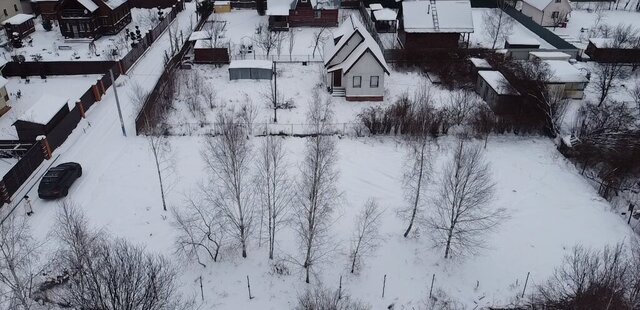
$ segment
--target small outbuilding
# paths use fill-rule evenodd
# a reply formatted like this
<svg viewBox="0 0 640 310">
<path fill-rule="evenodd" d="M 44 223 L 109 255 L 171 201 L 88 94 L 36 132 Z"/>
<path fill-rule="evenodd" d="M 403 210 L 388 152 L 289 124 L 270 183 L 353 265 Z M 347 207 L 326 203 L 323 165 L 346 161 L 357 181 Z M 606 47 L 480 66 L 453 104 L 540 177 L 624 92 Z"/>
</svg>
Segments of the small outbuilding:
<svg viewBox="0 0 640 310">
<path fill-rule="evenodd" d="M 584 91 L 589 81 L 589 80 L 584 73 L 567 61 L 557 60 L 546 60 L 545 62 L 551 72 L 551 76 L 547 84 L 550 90 L 559 94 L 561 93 L 563 98 L 576 99 L 582 99 L 584 96 Z"/>
<path fill-rule="evenodd" d="M 478 72 L 478 78 L 476 86 L 476 91 L 491 108 L 496 115 L 512 115 L 518 112 L 519 106 L 518 101 L 521 97 L 520 93 L 509 83 L 502 73 L 492 70 L 487 70 Z"/>
<path fill-rule="evenodd" d="M 558 60 L 567 61 L 567 62 L 571 59 L 571 55 L 568 54 L 563 52 L 551 52 L 535 51 L 531 51 L 533 52 L 529 52 L 529 60 Z"/>
<path fill-rule="evenodd" d="M 231 2 L 229 1 L 214 1 L 214 12 L 217 13 L 227 13 L 231 12 Z"/>
<path fill-rule="evenodd" d="M 11 38 L 17 33 L 18 37 L 21 39 L 34 32 L 35 32 L 35 28 L 33 20 L 34 16 L 29 14 L 17 14 L 12 17 L 0 23 L 6 31 L 8 37 Z"/>
<path fill-rule="evenodd" d="M 529 17 L 538 24 L 545 27 L 554 26 L 565 27 L 572 9 L 571 8 L 569 0 L 524 0 L 522 6 L 521 12 L 525 15 Z"/>
<path fill-rule="evenodd" d="M 635 44 L 631 43 L 627 44 L 616 44 L 612 38 L 591 38 L 585 51 L 586 54 L 594 61 L 606 63 L 622 63 L 635 64 L 640 63 L 640 44 Z"/>
<path fill-rule="evenodd" d="M 16 120 L 13 125 L 15 126 L 19 140 L 24 141 L 35 141 L 37 136 L 50 134 L 51 130 L 71 111 L 68 104 L 69 99 L 48 95 L 43 97 Z"/>
<path fill-rule="evenodd" d="M 483 58 L 472 57 L 468 59 L 470 60 L 473 75 L 477 77 L 478 72 L 480 71 L 493 70 L 492 66 L 490 64 L 487 60 Z"/>
<path fill-rule="evenodd" d="M 229 68 L 229 72 L 230 80 L 250 79 L 257 80 L 271 80 L 273 75 L 273 62 L 264 60 L 235 60 L 230 62 Z"/>
<path fill-rule="evenodd" d="M 532 49 L 532 50 L 540 48 L 540 42 L 534 38 L 529 37 L 522 35 L 511 35 L 506 39 L 504 48 L 507 49 Z"/>
<path fill-rule="evenodd" d="M 371 11 L 372 19 L 375 25 L 376 31 L 380 33 L 391 33 L 396 32 L 397 18 L 397 12 L 389 8 L 382 8 L 380 9 Z"/>
</svg>

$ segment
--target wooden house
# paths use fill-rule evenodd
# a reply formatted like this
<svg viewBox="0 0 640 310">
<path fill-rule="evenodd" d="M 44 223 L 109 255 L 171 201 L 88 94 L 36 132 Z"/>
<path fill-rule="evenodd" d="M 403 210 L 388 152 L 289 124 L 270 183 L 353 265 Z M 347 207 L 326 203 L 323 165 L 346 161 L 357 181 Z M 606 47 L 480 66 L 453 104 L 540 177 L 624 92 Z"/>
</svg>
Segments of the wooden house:
<svg viewBox="0 0 640 310">
<path fill-rule="evenodd" d="M 2 22 L 18 14 L 22 14 L 22 8 L 19 0 L 1 0 L 0 3 L 0 22 Z"/>
<path fill-rule="evenodd" d="M 29 14 L 17 14 L 12 17 L 0 23 L 5 30 L 8 37 L 11 38 L 17 33 L 19 38 L 23 38 L 31 33 L 35 32 L 35 26 L 33 20 L 34 16 Z"/>
<path fill-rule="evenodd" d="M 34 15 L 41 15 L 43 19 L 53 20 L 57 20 L 57 12 L 56 8 L 59 1 L 61 0 L 31 0 L 31 4 Z"/>
<path fill-rule="evenodd" d="M 43 135 L 47 135 L 70 111 L 68 104 L 68 99 L 49 95 L 43 97 L 17 119 L 17 121 L 13 124 L 16 129 L 20 141 L 35 141 L 38 136 Z"/>
<path fill-rule="evenodd" d="M 519 109 L 519 102 L 521 99 L 521 95 L 507 80 L 500 72 L 492 70 L 478 71 L 478 77 L 476 87 L 476 91 L 491 108 L 496 115 L 513 115 L 518 113 Z"/>
<path fill-rule="evenodd" d="M 386 63 L 382 50 L 365 27 L 356 16 L 350 15 L 343 23 L 334 34 L 332 42 L 326 48 L 324 65 L 327 73 L 326 80 L 329 90 L 333 96 L 344 96 L 349 101 L 383 101 L 385 76 L 391 73 Z"/>
<path fill-rule="evenodd" d="M 628 44 L 616 44 L 613 39 L 597 38 L 591 38 L 585 51 L 591 60 L 604 63 L 623 63 L 636 64 L 640 63 L 640 45 Z"/>
<path fill-rule="evenodd" d="M 130 7 L 127 0 L 61 0 L 57 6 L 57 14 L 61 32 L 65 38 L 91 38 L 95 39 L 105 35 L 114 35 L 120 32 L 132 20 Z"/>
<path fill-rule="evenodd" d="M 270 30 L 279 31 L 285 31 L 292 27 L 338 27 L 338 6 L 334 0 L 268 0 L 266 13 L 269 17 L 269 26 Z"/>
<path fill-rule="evenodd" d="M 568 0 L 523 0 L 521 12 L 525 15 L 528 16 L 535 22 L 542 26 L 546 27 L 557 26 L 564 27 L 568 21 L 568 17 L 572 10 Z"/>
<path fill-rule="evenodd" d="M 469 0 L 455 0 L 425 1 L 418 0 L 416 1 L 403 1 L 399 14 L 398 37 L 403 48 L 407 50 L 446 49 L 454 49 L 460 47 L 461 42 L 468 44 L 470 34 L 474 32 L 473 20 L 471 6 Z"/>
</svg>

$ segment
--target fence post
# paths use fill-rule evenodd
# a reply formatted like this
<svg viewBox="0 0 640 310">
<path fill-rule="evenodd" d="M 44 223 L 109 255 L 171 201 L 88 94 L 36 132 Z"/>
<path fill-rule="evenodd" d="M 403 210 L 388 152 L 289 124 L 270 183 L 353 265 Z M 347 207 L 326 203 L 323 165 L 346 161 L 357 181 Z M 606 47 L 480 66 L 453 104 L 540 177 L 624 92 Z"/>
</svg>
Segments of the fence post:
<svg viewBox="0 0 640 310">
<path fill-rule="evenodd" d="M 37 141 L 41 143 L 42 150 L 46 159 L 48 160 L 51 159 L 52 151 L 50 145 L 46 136 L 42 135 L 36 138 L 36 142 Z"/>
<path fill-rule="evenodd" d="M 120 75 L 125 74 L 125 71 L 121 62 L 121 60 L 119 60 L 118 62 L 117 60 L 118 67 L 120 74 Z"/>
<path fill-rule="evenodd" d="M 97 102 L 101 100 L 101 93 L 99 88 L 98 85 L 92 85 L 92 89 L 94 96 Z"/>
<path fill-rule="evenodd" d="M 106 90 L 102 81 L 102 79 L 98 79 L 100 80 L 97 80 L 97 84 L 95 85 L 98 85 L 101 93 L 102 95 L 106 94 Z"/>
<path fill-rule="evenodd" d="M 9 193 L 8 192 L 5 185 L 4 181 L 1 181 L 0 184 L 0 196 L 2 200 L 2 202 L 6 203 L 10 203 L 11 202 Z"/>
<path fill-rule="evenodd" d="M 86 118 L 85 111 L 83 105 L 81 101 L 77 101 L 76 103 L 76 107 L 77 106 L 79 111 L 82 118 Z"/>
</svg>

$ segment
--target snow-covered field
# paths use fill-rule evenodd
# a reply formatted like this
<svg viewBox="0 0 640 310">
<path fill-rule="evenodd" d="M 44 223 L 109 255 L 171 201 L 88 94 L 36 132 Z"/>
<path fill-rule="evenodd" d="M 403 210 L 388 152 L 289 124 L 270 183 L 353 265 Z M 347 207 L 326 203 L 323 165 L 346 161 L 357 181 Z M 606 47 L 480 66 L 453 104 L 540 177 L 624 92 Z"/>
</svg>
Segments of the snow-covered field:
<svg viewBox="0 0 640 310">
<path fill-rule="evenodd" d="M 493 10 L 498 10 L 500 9 L 488 8 L 473 8 L 472 10 L 474 29 L 474 33 L 471 34 L 470 41 L 472 47 L 476 47 L 491 48 L 493 43 L 492 39 L 487 34 L 483 19 L 485 12 Z M 554 48 L 554 47 L 529 30 L 523 25 L 514 20 L 509 16 L 506 17 L 514 21 L 513 27 L 511 30 L 511 35 L 520 38 L 532 38 L 538 40 L 541 48 Z M 496 44 L 496 48 L 503 48 L 505 42 L 504 38 L 499 38 Z"/>
<path fill-rule="evenodd" d="M 24 79 L 17 77 L 8 78 L 8 83 L 6 88 L 10 98 L 9 105 L 12 108 L 0 118 L 0 139 L 17 139 L 17 135 L 15 129 L 12 125 L 16 120 L 34 104 L 43 97 L 50 96 L 56 96 L 66 98 L 74 102 L 102 77 L 98 75 L 87 75 L 85 76 L 49 76 L 45 81 L 37 77 L 31 77 L 30 82 L 27 84 Z M 21 96 L 18 100 L 17 96 L 19 91 Z"/>
<path fill-rule="evenodd" d="M 488 247 L 465 259 L 443 260 L 442 250 L 433 248 L 427 230 L 420 226 L 411 238 L 401 238 L 405 223 L 396 216 L 396 211 L 405 204 L 401 183 L 405 148 L 394 138 L 335 138 L 338 152 L 337 167 L 340 175 L 336 185 L 343 195 L 334 213 L 331 228 L 332 241 L 337 246 L 316 269 L 316 278 L 334 290 L 343 275 L 343 289 L 377 309 L 395 304 L 397 309 L 421 309 L 428 298 L 431 280 L 435 274 L 435 289 L 441 289 L 470 309 L 510 303 L 522 290 L 525 277 L 530 272 L 529 289 L 545 280 L 575 244 L 597 248 L 632 238 L 633 234 L 624 221 L 610 210 L 610 206 L 555 149 L 553 142 L 545 138 L 503 135 L 489 137 L 486 154 L 496 186 L 496 196 L 489 206 L 507 210 L 509 216 L 486 240 Z M 83 164 L 83 175 L 70 190 L 68 201 L 75 204 L 85 212 L 92 226 L 146 247 L 150 251 L 164 254 L 180 266 L 181 291 L 200 300 L 200 287 L 195 280 L 202 276 L 204 287 L 204 309 L 291 309 L 298 293 L 306 288 L 299 268 L 285 261 L 298 255 L 298 246 L 291 228 L 281 230 L 277 255 L 292 270 L 290 275 L 274 275 L 264 246 L 259 247 L 256 237 L 251 239 L 247 259 L 242 259 L 238 251 L 225 252 L 220 263 L 209 262 L 205 268 L 174 256 L 176 231 L 172 224 L 171 213 L 163 211 L 153 159 L 145 137 L 134 135 L 133 121 L 137 111 L 129 99 L 135 86 L 150 91 L 161 74 L 164 52 L 169 45 L 169 37 L 166 32 L 147 52 L 126 76 L 121 76 L 117 82 L 128 137 L 122 136 L 112 87 L 88 113 L 67 141 L 45 165 L 73 161 Z M 199 136 L 170 137 L 173 172 L 169 177 L 168 207 L 173 210 L 184 209 L 186 197 L 197 198 L 198 186 L 208 177 L 200 152 L 204 138 Z M 375 197 L 385 212 L 379 228 L 384 238 L 373 256 L 367 259 L 363 270 L 356 277 L 348 273 L 346 256 L 355 216 L 369 197 Z M 291 98 L 298 108 L 290 111 L 279 111 L 280 122 L 302 122 L 314 89 L 320 81 L 320 69 L 315 65 L 279 64 L 278 83 L 287 99 Z M 197 66 L 191 71 L 180 71 L 180 77 L 198 72 L 209 86 L 213 87 L 219 104 L 238 105 L 248 96 L 255 104 L 262 104 L 259 96 L 269 85 L 269 81 L 228 81 L 228 67 Z M 386 105 L 403 93 L 429 83 L 420 73 L 393 71 L 386 81 Z M 49 236 L 59 204 L 33 198 L 35 215 L 28 218 L 36 238 L 43 239 Z M 305 138 L 283 138 L 292 176 L 297 176 L 304 150 Z M 351 103 L 339 98 L 332 98 L 337 122 L 352 122 L 356 114 L 373 103 Z M 440 138 L 433 160 L 437 170 L 456 142 L 452 137 Z M 193 1 L 175 22 L 186 34 L 190 31 L 190 14 L 196 10 Z M 168 122 L 187 122 L 192 118 L 185 107 L 178 106 Z M 254 26 L 253 11 L 238 11 L 227 16 L 246 15 L 247 24 L 242 31 L 232 26 L 230 31 L 248 32 Z M 252 299 L 247 298 L 246 276 L 251 278 Z M 434 87 L 434 91 L 444 102 L 447 92 Z M 15 207 L 17 212 L 23 212 L 23 205 L 9 205 L 0 212 Z M 16 195 L 38 196 L 33 189 Z M 386 274 L 385 298 L 381 298 L 383 278 Z M 189 99 L 188 90 L 182 90 L 181 101 Z M 258 145 L 263 138 L 250 138 L 251 145 Z M 267 117 L 269 110 L 262 105 L 261 118 Z M 216 111 L 207 111 L 207 118 L 213 117 Z M 329 95 L 321 88 L 323 98 Z M 26 184 L 27 189 L 38 179 Z"/>
<path fill-rule="evenodd" d="M 262 128 L 261 124 L 273 122 L 273 111 L 270 107 L 270 89 L 272 85 L 269 80 L 229 80 L 228 66 L 217 67 L 205 65 L 195 65 L 194 69 L 178 71 L 177 80 L 181 81 L 177 87 L 174 104 L 167 122 L 173 128 L 171 134 L 201 134 L 209 132 L 220 107 L 238 108 L 248 103 L 257 107 L 257 115 L 255 119 L 258 129 Z M 451 92 L 431 84 L 425 75 L 415 71 L 405 71 L 391 70 L 391 74 L 385 77 L 385 98 L 383 102 L 347 102 L 344 97 L 332 97 L 322 83 L 323 66 L 317 62 L 305 66 L 300 63 L 278 63 L 277 87 L 282 99 L 293 104 L 294 108 L 278 110 L 278 125 L 274 125 L 286 132 L 298 133 L 305 122 L 306 109 L 317 93 L 322 100 L 331 100 L 334 104 L 336 117 L 334 121 L 342 126 L 349 126 L 355 122 L 358 114 L 368 107 L 390 105 L 403 95 L 411 95 L 415 89 L 422 87 L 430 87 L 436 105 L 447 104 Z M 189 106 L 192 102 L 201 108 L 202 113 L 193 113 Z M 210 91 L 215 95 L 213 110 L 207 95 Z"/>
<path fill-rule="evenodd" d="M 51 31 L 45 31 L 42 25 L 40 17 L 34 20 L 36 31 L 23 40 L 24 47 L 8 52 L 4 50 L 0 53 L 0 57 L 7 59 L 16 54 L 23 55 L 27 61 L 33 61 L 33 57 L 39 55 L 41 57 L 40 61 L 89 61 L 110 60 L 115 58 L 109 54 L 115 48 L 119 50 L 119 56 L 114 56 L 117 59 L 125 55 L 130 49 L 130 45 L 124 44 L 125 40 L 125 30 L 122 30 L 119 34 L 110 36 L 104 36 L 95 41 L 96 49 L 96 54 L 90 53 L 89 42 L 66 42 L 61 33 L 58 24 L 54 24 Z M 158 21 L 153 19 L 157 17 L 158 9 L 146 9 L 134 8 L 131 10 L 132 18 L 132 22 L 124 29 L 135 30 L 135 26 L 139 26 L 141 30 L 151 29 L 156 25 Z M 166 15 L 171 8 L 163 9 Z M 62 45 L 66 49 L 59 49 Z M 27 42 L 31 40 L 31 45 Z"/>
</svg>

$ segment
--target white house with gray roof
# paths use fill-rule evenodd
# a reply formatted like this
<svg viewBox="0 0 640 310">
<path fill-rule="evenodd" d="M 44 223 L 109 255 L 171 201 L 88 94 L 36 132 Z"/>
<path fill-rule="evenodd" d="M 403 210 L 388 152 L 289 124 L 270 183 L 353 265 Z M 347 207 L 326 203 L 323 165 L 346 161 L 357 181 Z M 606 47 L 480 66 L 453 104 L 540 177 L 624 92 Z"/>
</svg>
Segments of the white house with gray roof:
<svg viewBox="0 0 640 310">
<path fill-rule="evenodd" d="M 525 15 L 531 17 L 533 21 L 544 27 L 558 26 L 568 21 L 568 17 L 572 10 L 570 5 L 569 0 L 523 0 L 521 12 Z"/>
<path fill-rule="evenodd" d="M 360 21 L 357 16 L 352 15 L 343 22 L 333 36 L 333 41 L 328 44 L 325 54 L 324 64 L 327 74 L 327 85 L 333 96 L 344 96 L 349 101 L 383 101 L 385 76 L 391 73 L 385 61 L 382 50 Z"/>
</svg>

